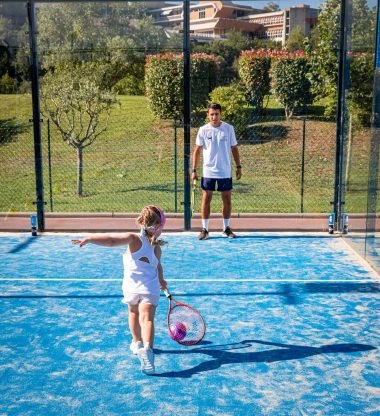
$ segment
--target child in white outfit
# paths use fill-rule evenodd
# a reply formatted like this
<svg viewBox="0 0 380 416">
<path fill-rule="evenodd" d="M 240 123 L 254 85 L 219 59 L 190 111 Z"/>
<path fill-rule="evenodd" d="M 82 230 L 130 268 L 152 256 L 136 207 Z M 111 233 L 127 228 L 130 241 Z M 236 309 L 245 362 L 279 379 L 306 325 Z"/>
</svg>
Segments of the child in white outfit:
<svg viewBox="0 0 380 416">
<path fill-rule="evenodd" d="M 166 282 L 163 277 L 163 271 L 161 263 L 161 246 L 164 242 L 158 239 L 166 221 L 163 211 L 158 207 L 150 205 L 144 207 L 137 219 L 137 223 L 140 227 L 140 234 L 132 233 L 127 233 L 119 235 L 94 235 L 78 240 L 72 240 L 72 244 L 77 244 L 81 247 L 89 243 L 110 247 L 128 245 L 127 249 L 123 256 L 124 276 L 122 287 L 124 297 L 123 302 L 129 305 L 129 327 L 133 338 L 130 348 L 133 354 L 137 355 L 141 363 L 141 370 L 146 374 L 155 374 L 153 346 L 154 346 L 154 321 L 156 309 L 159 300 L 160 290 L 166 289 Z"/>
</svg>

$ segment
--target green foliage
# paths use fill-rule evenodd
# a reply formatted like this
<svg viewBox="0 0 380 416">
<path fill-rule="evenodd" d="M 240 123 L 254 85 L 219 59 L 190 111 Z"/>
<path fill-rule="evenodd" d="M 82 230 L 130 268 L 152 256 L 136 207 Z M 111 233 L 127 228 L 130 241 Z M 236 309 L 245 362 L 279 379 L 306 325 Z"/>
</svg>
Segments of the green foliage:
<svg viewBox="0 0 380 416">
<path fill-rule="evenodd" d="M 373 91 L 373 54 L 352 54 L 350 61 L 350 87 L 348 95 L 350 106 L 350 111 L 354 121 L 361 126 L 369 126 L 372 111 Z"/>
<path fill-rule="evenodd" d="M 352 5 L 352 18 L 351 41 L 350 47 L 352 52 L 373 52 L 376 41 L 376 6 L 371 11 L 367 0 L 353 0 Z"/>
<path fill-rule="evenodd" d="M 307 51 L 311 65 L 311 79 L 313 93 L 319 98 L 324 98 L 325 105 L 325 116 L 330 118 L 335 117 L 337 100 L 338 64 L 338 56 L 341 0 L 328 0 L 323 4 L 317 27 L 308 43 Z M 347 28 L 349 42 L 348 47 L 354 53 L 373 53 L 375 42 L 375 8 L 370 11 L 367 0 L 352 0 L 352 12 L 349 8 L 346 12 L 352 21 Z M 351 62 L 350 87 L 351 109 L 355 112 L 354 116 L 359 119 L 364 117 L 368 119 L 368 115 L 371 110 L 369 80 L 373 75 L 373 68 L 365 58 L 354 57 Z"/>
<path fill-rule="evenodd" d="M 327 0 L 323 5 L 322 9 L 319 15 L 317 30 L 315 30 L 306 50 L 311 66 L 310 77 L 312 92 L 318 99 L 325 98 L 326 107 L 325 110 L 325 116 L 330 118 L 335 116 L 337 99 L 338 61 L 339 27 L 340 29 L 340 0 Z"/>
<path fill-rule="evenodd" d="M 5 94 L 15 93 L 16 91 L 16 83 L 14 79 L 12 79 L 6 72 L 0 79 L 0 93 Z"/>
<path fill-rule="evenodd" d="M 190 68 L 191 90 L 191 106 L 194 111 L 204 107 L 207 102 L 208 95 L 216 85 L 215 72 L 216 64 L 214 55 L 198 54 L 192 54 L 190 58 Z"/>
<path fill-rule="evenodd" d="M 242 136 L 246 128 L 248 120 L 248 104 L 244 92 L 240 89 L 238 84 L 231 84 L 231 86 L 223 86 L 215 88 L 210 94 L 210 101 L 221 104 L 222 110 L 222 117 L 224 121 L 233 125 L 236 133 L 238 136 Z"/>
<path fill-rule="evenodd" d="M 182 112 L 183 102 L 183 61 L 180 55 L 167 54 L 165 55 L 155 55 L 147 57 L 145 72 L 145 81 L 146 95 L 148 99 L 150 108 L 154 115 L 162 119 L 179 119 Z"/>
<path fill-rule="evenodd" d="M 216 84 L 218 86 L 227 85 L 239 79 L 239 59 L 241 52 L 252 49 L 259 50 L 263 48 L 273 49 L 277 49 L 281 48 L 281 43 L 272 41 L 272 40 L 265 41 L 255 38 L 252 39 L 245 36 L 238 30 L 232 30 L 227 33 L 227 38 L 222 40 L 217 39 L 201 44 L 193 43 L 192 48 L 193 51 L 199 53 L 203 53 L 215 55 L 217 63 Z"/>
<path fill-rule="evenodd" d="M 272 2 L 268 2 L 263 8 L 264 11 L 271 12 L 280 10 L 280 6 L 276 3 Z"/>
<path fill-rule="evenodd" d="M 0 44 L 0 77 L 1 77 L 9 71 L 10 67 L 10 53 L 8 49 Z"/>
<path fill-rule="evenodd" d="M 280 104 L 284 107 L 286 119 L 291 118 L 295 109 L 303 107 L 312 102 L 312 96 L 310 90 L 310 82 L 307 77 L 309 69 L 308 62 L 303 53 L 299 52 L 297 53 L 285 53 L 280 57 L 274 59 L 271 70 L 272 82 L 272 89 L 274 95 Z"/>
<path fill-rule="evenodd" d="M 93 63 L 81 62 L 83 63 L 70 63 L 62 64 L 53 71 L 48 72 L 44 77 L 41 87 L 42 111 L 56 126 L 64 141 L 76 150 L 78 159 L 77 194 L 83 196 L 83 149 L 91 145 L 107 128 L 111 109 L 116 102 L 115 94 L 107 88 L 104 81 L 106 72 L 106 68 Z"/>
<path fill-rule="evenodd" d="M 151 110 L 156 116 L 162 119 L 180 119 L 182 115 L 183 105 L 183 59 L 182 55 L 170 54 L 160 54 L 148 56 L 145 69 L 145 84 L 146 92 Z M 191 106 L 194 110 L 204 107 L 207 102 L 208 95 L 215 84 L 214 75 L 215 63 L 214 56 L 202 54 L 195 54 L 191 56 L 191 63 L 190 74 L 192 82 L 191 97 Z"/>
<path fill-rule="evenodd" d="M 264 97 L 270 93 L 270 75 L 269 75 L 271 60 L 270 55 L 270 51 L 265 49 L 243 51 L 240 56 L 239 61 L 239 74 L 242 86 L 246 97 L 251 106 L 257 111 L 261 111 L 263 107 L 263 103 Z"/>
<path fill-rule="evenodd" d="M 146 16 L 144 2 L 103 3 L 99 2 L 70 2 L 58 4 L 42 4 L 39 10 L 38 20 L 39 34 L 39 44 L 44 46 L 46 52 L 41 55 L 41 64 L 44 69 L 48 69 L 69 61 L 94 61 L 109 65 L 106 76 L 109 86 L 113 86 L 124 78 L 128 76 L 136 81 L 140 88 L 144 78 L 144 68 L 147 51 L 152 50 L 157 50 L 165 46 L 167 40 L 163 28 L 154 25 L 152 17 Z"/>
<path fill-rule="evenodd" d="M 294 52 L 298 50 L 304 50 L 304 43 L 305 37 L 300 26 L 295 26 L 292 30 L 289 34 L 289 35 L 286 41 L 286 49 L 291 52 Z"/>
<path fill-rule="evenodd" d="M 127 75 L 122 79 L 115 84 L 114 89 L 118 94 L 123 95 L 144 95 L 145 88 L 144 81 L 140 79 L 140 78 L 133 75 Z"/>
</svg>

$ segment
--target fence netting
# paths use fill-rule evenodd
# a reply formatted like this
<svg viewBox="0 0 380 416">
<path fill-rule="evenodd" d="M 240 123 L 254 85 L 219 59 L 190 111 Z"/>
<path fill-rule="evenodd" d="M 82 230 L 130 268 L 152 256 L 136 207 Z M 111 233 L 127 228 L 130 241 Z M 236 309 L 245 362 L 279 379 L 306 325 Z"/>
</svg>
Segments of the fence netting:
<svg viewBox="0 0 380 416">
<path fill-rule="evenodd" d="M 109 126 L 110 136 L 106 133 L 83 151 L 83 195 L 77 196 L 77 175 L 78 163 L 76 151 L 65 142 L 47 118 L 42 121 L 43 147 L 44 188 L 47 212 L 138 212 L 142 205 L 156 201 L 168 212 L 182 212 L 184 195 L 184 149 L 183 128 L 180 121 L 156 121 L 153 116 L 147 124 L 139 125 L 138 119 L 114 116 Z M 268 212 L 291 213 L 316 213 L 329 211 L 334 186 L 335 124 L 329 122 L 298 118 L 288 121 L 282 117 L 258 117 L 253 114 L 238 140 L 243 175 L 240 181 L 234 180 L 233 211 L 237 213 L 264 213 Z M 32 211 L 35 194 L 33 131 L 31 124 L 26 121 L 3 120 L 0 126 L 3 136 L 1 158 L 2 195 L 0 211 Z M 204 117 L 192 121 L 191 136 L 191 153 L 199 126 L 206 121 Z M 142 106 L 134 114 L 149 112 L 146 101 L 136 99 L 124 104 Z M 199 213 L 200 203 L 200 190 L 194 211 Z M 220 198 L 214 198 L 213 205 L 216 211 L 220 204 Z"/>
<path fill-rule="evenodd" d="M 146 2 L 52 2 L 40 1 L 36 10 L 38 27 L 37 44 L 42 79 L 49 67 L 64 64 L 67 58 L 113 62 L 120 62 L 120 68 L 129 74 L 117 85 L 119 106 L 113 109 L 106 131 L 90 146 L 83 150 L 83 166 L 78 168 L 78 151 L 67 144 L 47 115 L 41 116 L 44 197 L 46 212 L 138 212 L 142 205 L 154 202 L 170 212 L 183 212 L 184 190 L 184 177 L 190 173 L 184 171 L 184 133 L 181 120 L 160 120 L 154 117 L 144 93 L 138 73 L 132 71 L 134 65 L 144 67 L 145 55 L 164 52 L 182 53 L 183 31 L 168 39 L 168 33 L 155 26 L 148 36 L 144 36 L 151 22 L 141 9 Z M 315 107 L 287 121 L 278 107 L 274 110 L 272 97 L 271 108 L 265 108 L 259 114 L 252 111 L 248 114 L 243 125 L 234 125 L 237 134 L 243 169 L 241 181 L 234 181 L 233 213 L 326 213 L 331 211 L 335 184 L 336 122 L 318 117 Z M 30 40 L 27 28 L 27 2 L 16 1 L 2 3 L 1 12 L 9 19 L 4 23 L 11 55 L 17 56 L 11 69 L 16 72 L 14 89 L 0 95 L 0 212 L 24 212 L 35 211 L 36 185 L 33 126 L 31 122 L 33 105 L 30 93 Z M 352 213 L 366 213 L 368 192 L 368 169 L 371 141 L 371 129 L 352 126 L 347 129 L 344 147 L 346 156 L 344 169 L 345 211 Z M 198 128 L 206 121 L 205 113 L 193 118 L 191 125 L 191 154 Z M 213 211 L 220 210 L 220 198 L 214 198 Z M 78 193 L 78 172 L 79 168 L 84 178 Z M 195 213 L 200 211 L 200 190 L 196 199 Z M 96 27 L 90 26 L 84 16 L 93 21 Z"/>
</svg>

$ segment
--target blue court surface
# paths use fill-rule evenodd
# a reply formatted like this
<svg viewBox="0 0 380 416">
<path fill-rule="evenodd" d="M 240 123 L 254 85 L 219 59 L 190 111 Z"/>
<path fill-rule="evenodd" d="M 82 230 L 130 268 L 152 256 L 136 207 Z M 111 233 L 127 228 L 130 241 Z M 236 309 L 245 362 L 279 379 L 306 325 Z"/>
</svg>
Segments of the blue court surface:
<svg viewBox="0 0 380 416">
<path fill-rule="evenodd" d="M 0 415 L 179 415 L 183 416 L 206 415 L 244 416 L 249 415 L 380 415 L 380 385 L 379 276 L 340 237 L 315 234 L 279 234 L 241 233 L 237 239 L 225 239 L 215 232 L 208 241 L 199 242 L 194 233 L 173 233 L 162 236 L 168 243 L 163 249 L 162 263 L 169 288 L 175 298 L 195 306 L 203 314 L 207 327 L 206 336 L 200 344 L 192 347 L 181 346 L 169 338 L 166 326 L 167 300 L 162 294 L 157 312 L 155 352 L 156 376 L 147 376 L 141 373 L 139 360 L 129 352 L 130 337 L 127 322 L 127 307 L 121 303 L 122 260 L 123 248 L 108 248 L 91 245 L 81 248 L 70 244 L 70 239 L 80 235 L 44 234 L 34 238 L 29 234 L 0 234 L 1 287 L 0 358 Z"/>
</svg>

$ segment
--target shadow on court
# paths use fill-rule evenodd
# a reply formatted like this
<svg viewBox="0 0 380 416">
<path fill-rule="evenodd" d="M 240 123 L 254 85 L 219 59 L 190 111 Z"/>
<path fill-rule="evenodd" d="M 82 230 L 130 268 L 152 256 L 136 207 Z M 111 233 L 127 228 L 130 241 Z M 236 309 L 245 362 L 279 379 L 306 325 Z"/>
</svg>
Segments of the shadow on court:
<svg viewBox="0 0 380 416">
<path fill-rule="evenodd" d="M 189 354 L 202 354 L 211 357 L 213 360 L 206 361 L 186 370 L 157 373 L 155 377 L 168 377 L 189 378 L 196 374 L 217 369 L 224 365 L 240 363 L 255 363 L 264 362 L 269 363 L 279 361 L 295 360 L 317 355 L 326 354 L 353 353 L 361 352 L 378 349 L 372 345 L 348 343 L 344 344 L 329 344 L 317 347 L 276 343 L 258 340 L 245 340 L 238 343 L 202 347 L 189 350 L 167 350 L 155 349 L 155 354 L 172 354 L 176 355 Z M 241 352 L 241 351 L 254 345 L 255 344 L 266 345 L 280 348 L 254 352 Z M 205 340 L 202 344 L 209 344 Z"/>
<path fill-rule="evenodd" d="M 36 237 L 32 237 L 33 236 L 26 238 L 26 239 L 15 246 L 15 247 L 8 251 L 9 254 L 13 254 L 25 249 L 33 243 L 37 241 Z"/>
</svg>

